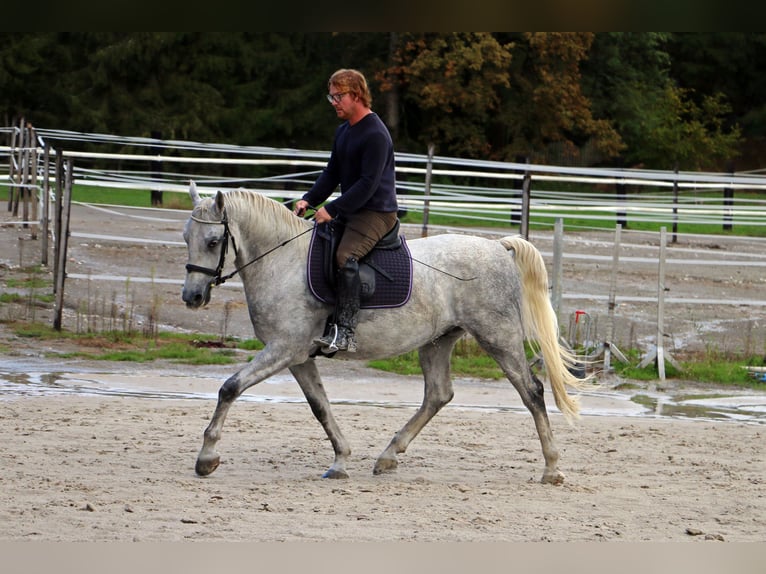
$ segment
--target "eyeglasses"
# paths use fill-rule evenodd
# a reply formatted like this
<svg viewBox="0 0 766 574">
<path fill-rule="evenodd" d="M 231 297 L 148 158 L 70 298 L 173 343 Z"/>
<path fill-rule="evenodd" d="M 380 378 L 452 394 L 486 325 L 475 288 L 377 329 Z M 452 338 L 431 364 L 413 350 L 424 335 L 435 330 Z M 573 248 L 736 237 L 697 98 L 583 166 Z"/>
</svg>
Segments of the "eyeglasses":
<svg viewBox="0 0 766 574">
<path fill-rule="evenodd" d="M 328 102 L 332 104 L 335 103 L 340 103 L 344 95 L 345 95 L 351 92 L 338 92 L 340 93 L 332 94 L 327 94 L 327 98 Z"/>
</svg>

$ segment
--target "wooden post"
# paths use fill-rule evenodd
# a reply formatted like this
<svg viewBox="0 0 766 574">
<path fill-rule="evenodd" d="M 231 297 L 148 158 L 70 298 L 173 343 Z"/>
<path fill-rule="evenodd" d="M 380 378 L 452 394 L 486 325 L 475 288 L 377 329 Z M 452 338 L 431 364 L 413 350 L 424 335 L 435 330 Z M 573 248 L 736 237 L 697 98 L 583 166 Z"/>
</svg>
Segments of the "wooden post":
<svg viewBox="0 0 766 574">
<path fill-rule="evenodd" d="M 30 145 L 31 133 L 31 124 L 23 126 L 23 147 L 21 171 L 22 176 L 21 180 L 20 195 L 22 203 L 22 210 L 23 228 L 29 228 L 30 215 L 29 210 L 32 192 L 30 187 L 32 162 L 31 143 Z"/>
<path fill-rule="evenodd" d="M 673 244 L 677 243 L 678 221 L 678 177 L 677 179 L 678 172 L 678 168 L 676 165 L 675 171 L 676 177 L 673 184 L 673 206 L 672 211 L 673 215 L 672 228 L 672 237 L 671 241 Z"/>
<path fill-rule="evenodd" d="M 615 184 L 617 204 L 624 204 L 626 200 L 626 186 L 620 179 L 620 182 Z M 622 209 L 618 209 L 616 212 L 617 219 L 616 223 L 622 227 L 627 227 L 627 213 Z M 623 158 L 617 158 L 617 167 L 622 168 L 624 164 Z"/>
<path fill-rule="evenodd" d="M 551 295 L 552 303 L 556 317 L 560 316 L 561 299 L 562 293 L 562 270 L 563 248 L 563 218 L 557 218 L 554 227 L 553 250 L 553 262 L 552 285 Z"/>
<path fill-rule="evenodd" d="M 9 178 L 10 184 L 8 188 L 8 200 L 7 209 L 10 213 L 13 209 L 14 193 L 14 188 L 13 184 L 16 174 L 16 165 L 14 153 L 17 143 L 17 133 L 15 129 L 12 128 L 10 138 L 9 163 Z"/>
<path fill-rule="evenodd" d="M 54 278 L 58 277 L 58 270 L 60 257 L 61 243 L 61 229 L 62 218 L 61 214 L 63 202 L 64 177 L 63 156 L 60 149 L 56 153 L 55 167 L 54 214 L 54 230 L 53 234 L 54 244 Z M 54 294 L 56 293 L 57 283 L 54 279 Z"/>
<path fill-rule="evenodd" d="M 680 366 L 669 353 L 664 350 L 664 303 L 665 281 L 665 266 L 666 246 L 667 242 L 666 235 L 666 227 L 660 227 L 660 248 L 658 266 L 658 297 L 657 320 L 657 338 L 655 349 L 647 354 L 639 365 L 639 369 L 645 367 L 651 362 L 655 360 L 660 380 L 664 381 L 666 377 L 665 368 L 665 361 L 670 362 L 676 369 L 680 370 Z"/>
<path fill-rule="evenodd" d="M 529 217 L 530 205 L 531 183 L 531 175 L 528 169 L 524 175 L 522 186 L 522 204 L 521 209 L 522 213 L 520 231 L 520 235 L 527 240 L 529 239 Z M 527 158 L 527 164 L 529 164 L 529 158 Z"/>
<path fill-rule="evenodd" d="M 59 245 L 57 252 L 57 272 L 55 278 L 55 296 L 53 326 L 54 329 L 60 331 L 62 327 L 62 322 L 64 298 L 64 286 L 66 274 L 66 260 L 69 231 L 69 220 L 71 201 L 73 161 L 70 157 L 67 162 L 64 185 L 63 187 L 64 191 L 61 203 L 61 231 L 57 242 Z"/>
<path fill-rule="evenodd" d="M 29 134 L 31 161 L 31 177 L 28 196 L 29 195 L 31 203 L 31 219 L 34 223 L 32 227 L 31 238 L 37 240 L 39 219 L 38 218 L 38 203 L 39 199 L 37 191 L 38 187 L 38 180 L 37 175 L 38 163 L 37 148 L 36 133 L 32 125 L 29 124 Z"/>
<path fill-rule="evenodd" d="M 44 145 L 43 156 L 43 171 L 42 194 L 41 242 L 41 265 L 48 266 L 48 256 L 49 244 L 48 240 L 50 216 L 49 210 L 50 206 L 49 196 L 50 192 L 50 145 L 47 141 Z"/>
<path fill-rule="evenodd" d="M 731 231 L 733 227 L 732 219 L 733 220 L 732 212 L 734 193 L 732 188 L 726 187 L 723 191 L 723 231 Z M 734 166 L 733 162 L 729 162 L 727 166 L 732 176 L 734 175 Z"/>
<path fill-rule="evenodd" d="M 19 128 L 16 168 L 16 177 L 15 186 L 13 190 L 12 213 L 14 217 L 18 217 L 18 206 L 21 193 L 22 195 L 23 165 L 24 135 L 25 134 L 24 125 L 24 119 L 22 118 Z"/>
<path fill-rule="evenodd" d="M 163 162 L 159 160 L 156 160 L 152 162 L 152 177 L 159 182 L 162 180 L 163 172 Z M 159 188 L 151 190 L 151 205 L 154 207 L 163 205 L 163 191 Z M 159 146 L 151 146 L 151 153 L 156 154 L 158 157 L 162 152 L 162 148 Z M 155 130 L 151 132 L 151 137 L 154 139 L 160 140 L 162 136 L 161 132 Z"/>
<path fill-rule="evenodd" d="M 665 279 L 666 232 L 666 229 L 663 225 L 660 230 L 660 247 L 659 262 L 658 285 L 657 335 L 657 342 L 656 340 L 657 355 L 656 359 L 658 372 L 661 381 L 665 381 L 665 367 L 664 362 L 665 358 L 664 349 L 664 301 Z"/>
<path fill-rule="evenodd" d="M 431 185 L 432 169 L 433 162 L 434 144 L 429 144 L 428 149 L 428 156 L 425 183 L 423 213 L 423 224 L 421 233 L 421 237 L 427 237 L 428 233 L 429 205 L 429 201 Z"/>
<path fill-rule="evenodd" d="M 622 226 L 618 223 L 615 229 L 615 236 L 613 250 L 613 260 L 610 278 L 610 282 L 608 300 L 608 313 L 607 338 L 602 344 L 589 358 L 591 362 L 603 354 L 603 369 L 605 373 L 611 370 L 611 357 L 613 353 L 616 358 L 625 364 L 629 361 L 614 343 L 615 331 L 615 321 L 614 316 L 616 305 L 616 287 L 619 262 L 619 257 L 621 242 L 621 232 Z"/>
</svg>

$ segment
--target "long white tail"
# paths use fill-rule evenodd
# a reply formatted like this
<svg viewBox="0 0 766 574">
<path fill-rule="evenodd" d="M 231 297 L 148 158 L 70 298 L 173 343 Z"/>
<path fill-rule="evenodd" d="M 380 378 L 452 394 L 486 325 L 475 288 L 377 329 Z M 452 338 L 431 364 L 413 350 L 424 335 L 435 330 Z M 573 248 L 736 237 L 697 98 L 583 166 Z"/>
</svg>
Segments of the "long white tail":
<svg viewBox="0 0 766 574">
<path fill-rule="evenodd" d="M 577 361 L 573 353 L 559 344 L 559 336 L 558 321 L 549 298 L 548 277 L 543 258 L 539 251 L 529 242 L 519 236 L 508 236 L 499 240 L 507 250 L 513 250 L 515 263 L 521 273 L 522 295 L 522 317 L 526 336 L 531 345 L 536 345 L 542 351 L 543 359 L 550 382 L 556 405 L 570 422 L 579 416 L 579 404 L 577 398 L 568 395 L 566 387 L 582 390 L 588 386 L 590 378 L 580 379 L 570 372 L 569 368 L 575 366 Z"/>
</svg>

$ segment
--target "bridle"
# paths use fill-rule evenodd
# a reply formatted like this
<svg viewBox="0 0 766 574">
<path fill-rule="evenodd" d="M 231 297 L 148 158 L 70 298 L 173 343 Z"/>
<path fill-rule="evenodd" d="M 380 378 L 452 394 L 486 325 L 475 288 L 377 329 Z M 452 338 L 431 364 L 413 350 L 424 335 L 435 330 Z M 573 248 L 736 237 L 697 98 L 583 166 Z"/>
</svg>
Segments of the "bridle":
<svg viewBox="0 0 766 574">
<path fill-rule="evenodd" d="M 215 269 L 204 267 L 189 263 L 186 266 L 187 272 L 199 272 L 214 277 L 210 285 L 215 286 L 220 285 L 238 273 L 239 269 L 225 276 L 221 275 L 223 269 L 225 264 L 225 259 L 228 249 L 229 239 L 231 239 L 232 244 L 236 257 L 238 253 L 236 242 L 230 231 L 228 218 L 225 208 L 223 210 L 221 221 L 210 221 L 200 219 L 192 215 L 191 220 L 204 224 L 222 224 L 225 228 L 221 239 L 222 243 L 217 267 Z"/>
<path fill-rule="evenodd" d="M 230 233 L 229 222 L 225 207 L 223 208 L 221 220 L 217 221 L 202 220 L 192 215 L 191 219 L 196 222 L 204 224 L 220 224 L 224 226 L 224 231 L 221 240 L 222 244 L 217 267 L 215 269 L 204 267 L 189 263 L 185 264 L 187 272 L 199 272 L 212 277 L 211 286 L 216 286 L 222 284 L 239 273 L 240 271 L 281 247 L 314 229 L 310 228 L 284 241 L 226 275 L 221 275 L 224 266 L 230 238 L 235 254 L 235 258 L 239 254 L 234 236 Z"/>
</svg>

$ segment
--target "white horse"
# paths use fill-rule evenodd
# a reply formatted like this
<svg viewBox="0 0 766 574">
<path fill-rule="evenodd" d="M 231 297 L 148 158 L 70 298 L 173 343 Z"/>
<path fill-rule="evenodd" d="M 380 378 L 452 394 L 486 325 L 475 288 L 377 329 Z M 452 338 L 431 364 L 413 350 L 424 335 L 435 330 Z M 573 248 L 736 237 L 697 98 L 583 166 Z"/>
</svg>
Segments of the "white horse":
<svg viewBox="0 0 766 574">
<path fill-rule="evenodd" d="M 397 468 L 397 458 L 431 419 L 454 397 L 450 373 L 450 356 L 456 342 L 467 332 L 497 362 L 534 418 L 545 461 L 542 483 L 561 484 L 563 479 L 543 396 L 543 384 L 531 373 L 524 350 L 525 337 L 539 345 L 558 409 L 570 420 L 578 416 L 577 398 L 567 395 L 566 386 L 581 390 L 587 381 L 570 374 L 576 359 L 559 344 L 557 320 L 548 297 L 548 281 L 543 259 L 535 247 L 519 236 L 496 240 L 464 235 L 448 234 L 408 241 L 413 260 L 413 286 L 410 301 L 398 308 L 361 310 L 356 335 L 359 350 L 349 357 L 364 360 L 396 356 L 417 348 L 425 382 L 424 399 L 419 409 L 396 434 L 374 463 L 374 475 Z M 323 477 L 347 479 L 346 463 L 351 450 L 334 417 L 313 356 L 318 348 L 311 342 L 322 333 L 332 307 L 314 298 L 307 284 L 307 259 L 313 222 L 299 218 L 281 204 L 258 193 L 238 189 L 201 199 L 193 182 L 190 191 L 194 207 L 183 233 L 188 249 L 187 273 L 182 297 L 189 308 L 199 308 L 210 301 L 211 288 L 234 274 L 221 278 L 228 244 L 234 245 L 236 267 L 244 287 L 255 336 L 266 345 L 250 362 L 224 382 L 195 465 L 198 475 L 208 475 L 218 467 L 221 458 L 215 450 L 229 407 L 243 391 L 287 368 L 297 380 L 313 412 L 329 437 L 334 451 L 334 461 Z"/>
</svg>

